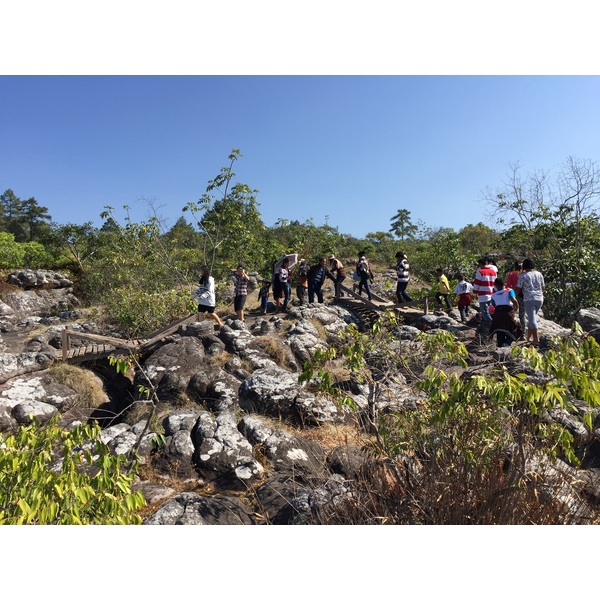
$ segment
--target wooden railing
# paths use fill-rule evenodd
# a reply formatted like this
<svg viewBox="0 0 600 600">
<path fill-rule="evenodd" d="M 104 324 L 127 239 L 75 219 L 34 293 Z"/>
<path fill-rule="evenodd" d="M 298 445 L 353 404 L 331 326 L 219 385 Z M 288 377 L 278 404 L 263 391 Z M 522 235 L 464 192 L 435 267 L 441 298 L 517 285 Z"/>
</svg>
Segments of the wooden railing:
<svg viewBox="0 0 600 600">
<path fill-rule="evenodd" d="M 107 355 L 115 352 L 119 349 L 129 351 L 143 351 L 176 331 L 181 325 L 198 321 L 198 312 L 178 320 L 163 328 L 150 334 L 148 337 L 139 339 L 125 339 L 99 335 L 85 332 L 75 332 L 68 326 L 63 329 L 61 336 L 62 358 L 65 362 L 77 358 L 81 359 L 87 356 L 93 356 Z M 73 349 L 71 341 L 76 339 L 88 341 L 94 344 L 79 349 Z"/>
<path fill-rule="evenodd" d="M 372 292 L 371 294 L 372 300 L 370 301 L 364 296 L 358 294 L 351 289 L 341 284 L 340 289 L 346 294 L 361 301 L 366 305 L 376 310 L 386 310 L 390 309 L 394 310 L 416 306 L 423 306 L 424 310 L 424 314 L 428 314 L 430 302 L 436 299 L 427 297 L 421 299 L 399 304 L 391 302 L 390 300 L 381 297 Z"/>
</svg>

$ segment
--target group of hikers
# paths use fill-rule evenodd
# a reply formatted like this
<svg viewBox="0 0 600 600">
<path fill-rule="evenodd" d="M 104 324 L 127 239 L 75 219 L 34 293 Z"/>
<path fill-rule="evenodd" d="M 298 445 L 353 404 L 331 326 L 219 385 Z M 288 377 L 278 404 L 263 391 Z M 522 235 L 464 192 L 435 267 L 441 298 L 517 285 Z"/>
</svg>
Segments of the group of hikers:
<svg viewBox="0 0 600 600">
<path fill-rule="evenodd" d="M 524 338 L 535 345 L 539 344 L 537 315 L 543 303 L 544 279 L 531 258 L 515 262 L 505 281 L 498 274 L 498 267 L 492 257 L 480 258 L 473 282 L 467 281 L 463 273 L 457 274 L 458 284 L 451 290 L 449 281 L 442 268 L 435 269 L 439 286 L 435 297 L 439 307 L 451 308 L 451 292 L 459 297 L 457 305 L 462 323 L 466 323 L 473 300 L 477 299 L 483 327 L 489 329 L 489 335 L 496 335 L 498 347 L 509 345 L 514 341 Z M 294 270 L 296 255 L 290 255 L 273 263 L 273 272 L 270 279 L 263 279 L 258 293 L 261 314 L 266 315 L 271 285 L 276 312 L 287 312 L 291 297 L 292 281 L 296 283 L 296 294 L 301 305 L 324 302 L 322 288 L 327 278 L 334 283 L 334 302 L 344 295 L 341 285 L 347 276 L 345 265 L 332 253 L 327 260 L 322 256 L 315 265 L 309 266 L 305 259 L 300 260 Z M 205 313 L 216 322 L 220 329 L 223 325 L 215 310 L 215 284 L 209 268 L 204 266 L 196 295 L 199 313 Z M 370 302 L 372 298 L 371 285 L 374 280 L 374 275 L 365 252 L 360 251 L 354 265 L 354 289 L 360 295 L 365 292 Z M 244 308 L 248 292 L 249 277 L 241 264 L 231 271 L 234 281 L 234 310 L 239 320 L 244 321 Z M 396 295 L 399 305 L 413 301 L 407 290 L 410 266 L 406 254 L 397 251 L 395 268 L 397 277 Z M 518 322 L 514 317 L 518 313 Z"/>
<path fill-rule="evenodd" d="M 522 261 L 515 261 L 505 280 L 498 276 L 498 266 L 490 256 L 479 259 L 476 273 L 472 283 L 466 280 L 463 273 L 457 274 L 458 282 L 452 291 L 459 297 L 457 306 L 460 314 L 461 322 L 465 323 L 474 295 L 477 299 L 483 328 L 488 329 L 490 336 L 496 335 L 498 347 L 510 346 L 513 341 L 524 339 L 534 345 L 539 344 L 537 315 L 543 304 L 545 285 L 543 276 L 536 268 L 534 260 L 527 258 Z M 436 295 L 438 306 L 442 307 L 444 302 L 447 308 L 451 307 L 449 298 L 450 288 L 448 280 L 442 269 L 438 267 L 436 271 L 438 278 L 438 291 Z M 518 313 L 518 320 L 514 319 Z"/>
</svg>

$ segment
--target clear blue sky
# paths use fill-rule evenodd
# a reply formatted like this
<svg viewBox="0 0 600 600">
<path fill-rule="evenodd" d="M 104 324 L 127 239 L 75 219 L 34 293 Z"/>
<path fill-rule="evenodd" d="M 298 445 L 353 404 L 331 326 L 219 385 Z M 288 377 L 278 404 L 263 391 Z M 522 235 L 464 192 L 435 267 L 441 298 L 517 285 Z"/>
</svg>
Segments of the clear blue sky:
<svg viewBox="0 0 600 600">
<path fill-rule="evenodd" d="M 144 199 L 151 200 L 172 225 L 182 214 L 181 208 L 204 193 L 207 181 L 219 172 L 232 148 L 240 148 L 243 155 L 234 168 L 239 180 L 259 190 L 260 211 L 267 226 L 281 218 L 302 221 L 312 218 L 317 225 L 328 223 L 360 238 L 369 232 L 389 230 L 391 218 L 399 208 L 408 209 L 414 222 L 421 220 L 431 227 L 446 226 L 456 229 L 485 219 L 482 190 L 500 186 L 511 162 L 520 161 L 524 169 L 554 169 L 569 156 L 600 160 L 600 77 L 587 76 L 4 76 L 0 78 L 0 189 L 11 188 L 22 200 L 34 196 L 59 223 L 93 221 L 99 225 L 104 205 L 114 206 L 122 218 L 122 205 L 130 205 L 137 220 L 148 215 Z"/>
</svg>

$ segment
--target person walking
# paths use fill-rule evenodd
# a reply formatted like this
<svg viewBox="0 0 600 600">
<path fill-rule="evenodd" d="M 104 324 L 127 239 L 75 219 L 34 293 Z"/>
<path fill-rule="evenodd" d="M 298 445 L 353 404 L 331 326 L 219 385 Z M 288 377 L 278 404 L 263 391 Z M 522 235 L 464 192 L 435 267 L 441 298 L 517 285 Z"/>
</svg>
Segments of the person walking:
<svg viewBox="0 0 600 600">
<path fill-rule="evenodd" d="M 346 277 L 346 272 L 344 267 L 340 260 L 335 257 L 332 253 L 329 257 L 329 269 L 334 277 L 334 283 L 335 291 L 334 300 L 339 300 L 342 295 L 341 288 L 341 284 Z"/>
<path fill-rule="evenodd" d="M 397 281 L 396 294 L 399 304 L 406 302 L 410 302 L 413 300 L 406 290 L 409 282 L 409 263 L 405 254 L 401 252 L 397 252 L 395 256 L 397 260 L 396 268 L 397 274 Z"/>
<path fill-rule="evenodd" d="M 240 264 L 236 269 L 231 269 L 235 279 L 234 286 L 234 310 L 239 320 L 243 322 L 244 320 L 244 308 L 247 297 L 248 289 L 248 283 L 249 277 L 246 273 L 243 266 Z"/>
<path fill-rule="evenodd" d="M 527 331 L 526 340 L 538 346 L 539 342 L 537 315 L 543 304 L 544 296 L 545 284 L 543 276 L 537 269 L 533 259 L 526 258 L 523 262 L 523 271 L 518 279 L 516 291 L 518 296 L 520 292 L 523 297 L 527 319 Z"/>
<path fill-rule="evenodd" d="M 470 282 L 466 281 L 463 273 L 458 273 L 458 281 L 452 293 L 459 295 L 458 306 L 462 324 L 466 322 L 469 310 L 472 300 L 472 296 L 473 286 Z"/>
<path fill-rule="evenodd" d="M 494 265 L 488 264 L 486 258 L 480 258 L 478 261 L 478 267 L 473 284 L 474 291 L 477 296 L 482 319 L 484 323 L 490 324 L 492 320 L 489 310 L 492 295 L 494 292 L 494 283 L 497 276 L 497 270 Z"/>
<path fill-rule="evenodd" d="M 436 299 L 439 307 L 443 307 L 442 301 L 442 297 L 444 300 L 447 308 L 450 309 L 451 305 L 449 300 L 450 290 L 449 282 L 446 276 L 441 268 L 437 268 L 436 272 L 438 279 L 438 291 L 436 294 Z"/>
<path fill-rule="evenodd" d="M 512 341 L 516 341 L 520 336 L 521 332 L 520 327 L 514 320 L 513 315 L 515 311 L 518 311 L 519 304 L 515 292 L 512 288 L 506 288 L 503 279 L 497 277 L 494 284 L 494 292 L 491 297 L 490 304 L 494 307 L 490 331 L 490 337 L 496 332 L 498 348 L 511 345 Z"/>
<path fill-rule="evenodd" d="M 327 269 L 325 265 L 325 258 L 321 257 L 316 265 L 311 266 L 308 272 L 308 296 L 310 304 L 314 303 L 315 294 L 319 303 L 323 303 L 323 294 L 321 289 L 326 277 Z"/>
<path fill-rule="evenodd" d="M 215 321 L 220 330 L 223 326 L 223 324 L 215 310 L 216 310 L 215 283 L 209 267 L 205 265 L 202 268 L 202 273 L 199 282 L 199 286 L 193 296 L 198 300 L 198 313 L 202 314 L 206 313 L 211 319 Z"/>
<path fill-rule="evenodd" d="M 519 276 L 523 272 L 522 263 L 519 261 L 515 261 L 513 268 L 507 275 L 506 283 L 506 287 L 514 290 L 517 292 L 517 285 Z M 522 332 L 524 336 L 526 329 L 525 307 L 524 303 L 523 296 L 517 293 L 517 299 L 519 304 L 518 314 Z"/>
<path fill-rule="evenodd" d="M 296 280 L 296 293 L 302 307 L 304 305 L 307 303 L 308 281 L 308 274 L 309 268 L 304 258 L 299 263 L 298 268 L 296 272 L 297 277 Z"/>
<path fill-rule="evenodd" d="M 290 279 L 289 264 L 289 260 L 286 256 L 276 273 L 280 284 L 283 296 L 283 304 L 277 303 L 276 312 L 280 309 L 286 313 L 291 293 Z"/>
<path fill-rule="evenodd" d="M 360 277 L 360 280 L 358 288 L 358 294 L 362 296 L 363 286 L 367 294 L 368 300 L 371 301 L 372 297 L 368 281 L 373 282 L 374 277 L 364 251 L 361 251 L 358 256 L 358 260 L 356 263 L 356 271 Z"/>
<path fill-rule="evenodd" d="M 258 293 L 258 298 L 260 302 L 260 309 L 262 315 L 266 315 L 268 307 L 269 291 L 271 283 L 269 280 L 263 278 L 261 287 Z"/>
</svg>

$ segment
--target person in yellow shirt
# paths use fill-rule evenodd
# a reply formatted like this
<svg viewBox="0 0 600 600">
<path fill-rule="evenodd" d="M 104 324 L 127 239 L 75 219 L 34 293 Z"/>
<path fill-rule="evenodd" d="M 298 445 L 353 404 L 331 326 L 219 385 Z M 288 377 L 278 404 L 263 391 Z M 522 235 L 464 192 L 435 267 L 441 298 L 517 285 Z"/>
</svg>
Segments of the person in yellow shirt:
<svg viewBox="0 0 600 600">
<path fill-rule="evenodd" d="M 452 308 L 449 300 L 450 290 L 449 282 L 446 276 L 441 268 L 437 268 L 436 272 L 438 279 L 438 292 L 436 295 L 436 299 L 439 307 L 443 307 L 442 298 L 443 298 L 448 309 Z"/>
</svg>

